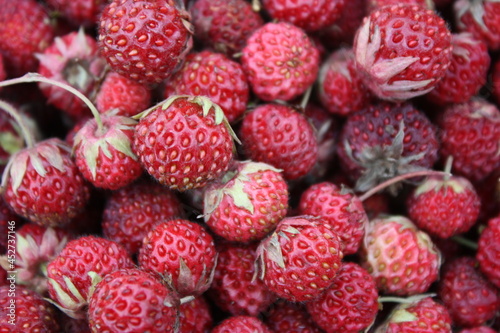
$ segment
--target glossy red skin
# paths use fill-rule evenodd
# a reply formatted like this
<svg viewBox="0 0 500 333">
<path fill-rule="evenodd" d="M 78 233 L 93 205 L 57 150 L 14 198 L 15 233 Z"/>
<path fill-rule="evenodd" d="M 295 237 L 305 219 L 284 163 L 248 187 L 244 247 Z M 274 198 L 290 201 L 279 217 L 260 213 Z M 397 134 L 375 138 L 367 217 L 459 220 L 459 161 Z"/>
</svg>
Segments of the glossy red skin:
<svg viewBox="0 0 500 333">
<path fill-rule="evenodd" d="M 349 333 L 356 333 L 365 329 L 371 325 L 375 318 L 378 312 L 378 290 L 375 281 L 367 271 L 357 264 L 353 263 L 345 262 L 342 266 L 331 287 L 317 299 L 306 303 L 306 307 L 314 322 L 328 333 L 342 332 Z"/>
<path fill-rule="evenodd" d="M 348 0 L 320 0 L 313 3 L 307 0 L 263 0 L 262 3 L 265 9 L 274 20 L 288 22 L 303 29 L 308 32 L 315 31 L 325 28 L 332 24 L 339 19 L 343 8 Z"/>
<path fill-rule="evenodd" d="M 61 226 L 69 223 L 71 219 L 81 212 L 84 208 L 89 198 L 89 187 L 79 172 L 68 151 L 58 148 L 61 154 L 64 165 L 64 173 L 50 165 L 45 158 L 41 158 L 43 165 L 47 171 L 44 177 L 40 176 L 31 163 L 27 163 L 27 167 L 21 184 L 15 193 L 12 187 L 12 182 L 9 177 L 4 196 L 5 200 L 13 210 L 17 214 L 26 218 L 33 222 L 46 226 Z M 64 144 L 61 140 L 55 138 L 39 142 L 32 148 L 26 148 L 27 150 L 18 152 L 36 152 L 38 148 L 43 145 Z"/>
<path fill-rule="evenodd" d="M 208 186 L 205 192 L 205 196 L 213 191 L 222 191 L 226 187 L 231 187 L 240 182 L 243 182 L 243 190 L 253 205 L 253 213 L 244 208 L 238 207 L 230 194 L 224 194 L 219 204 L 205 221 L 208 226 L 213 232 L 227 240 L 238 242 L 248 242 L 260 240 L 275 229 L 276 225 L 285 217 L 287 212 L 289 195 L 288 190 L 288 185 L 280 172 L 273 170 L 263 170 L 246 175 L 239 173 L 235 174 L 227 183 L 221 184 L 216 182 Z M 245 162 L 236 163 L 236 172 L 241 171 L 244 167 Z"/>
<path fill-rule="evenodd" d="M 175 6 L 174 1 L 166 0 L 156 0 L 152 1 L 140 0 L 114 0 L 105 7 L 101 14 L 99 28 L 99 40 L 101 52 L 113 70 L 124 76 L 145 84 L 157 84 L 171 75 L 182 63 L 186 55 L 192 47 L 192 32 L 187 29 L 182 20 L 189 21 L 189 14 Z"/>
<path fill-rule="evenodd" d="M 338 235 L 324 219 L 308 216 L 286 217 L 281 221 L 272 235 L 262 241 L 257 252 L 262 256 L 262 268 L 263 272 L 262 279 L 268 288 L 281 298 L 295 302 L 310 301 L 316 298 L 331 286 L 334 277 L 338 274 L 343 256 L 343 245 Z M 274 236 L 276 243 L 280 245 L 284 266 L 283 268 L 269 255 L 271 249 L 270 245 Z M 293 232 L 287 231 L 290 226 L 297 230 Z"/>
<path fill-rule="evenodd" d="M 421 294 L 427 292 L 432 284 L 438 279 L 441 262 L 440 255 L 435 245 L 425 238 L 415 226 L 411 226 L 405 217 L 391 216 L 380 217 L 370 221 L 370 230 L 366 231 L 365 239 L 360 250 L 361 264 L 375 279 L 379 291 L 390 295 L 407 296 Z"/>
<path fill-rule="evenodd" d="M 204 51 L 189 54 L 180 70 L 169 79 L 165 84 L 164 97 L 167 98 L 174 95 L 203 95 L 209 97 L 212 101 L 223 109 L 225 115 L 229 122 L 234 122 L 240 118 L 246 110 L 249 97 L 249 89 L 246 77 L 240 64 L 232 60 L 221 54 L 205 50 Z"/>
<path fill-rule="evenodd" d="M 181 203 L 174 193 L 166 189 L 162 185 L 148 181 L 138 181 L 124 188 L 113 192 L 106 203 L 103 215 L 102 227 L 104 235 L 108 238 L 123 245 L 131 255 L 137 253 L 142 244 L 143 239 L 158 221 L 166 221 L 183 215 Z"/>
<path fill-rule="evenodd" d="M 319 66 L 319 52 L 310 39 L 300 28 L 288 23 L 282 22 L 278 23 L 268 23 L 256 30 L 248 40 L 246 45 L 242 52 L 241 62 L 252 90 L 262 100 L 268 102 L 278 99 L 288 101 L 300 96 L 313 84 L 317 77 Z"/>
<path fill-rule="evenodd" d="M 213 325 L 213 321 L 209 304 L 202 296 L 200 296 L 191 301 L 187 303 L 182 304 L 179 308 L 179 333 L 209 333 Z"/>
<path fill-rule="evenodd" d="M 240 138 L 243 144 L 243 148 L 247 156 L 251 159 L 255 161 L 267 163 L 275 167 L 283 170 L 283 174 L 286 179 L 296 179 L 302 177 L 310 171 L 316 162 L 318 153 L 318 146 L 315 134 L 312 126 L 304 115 L 287 106 L 278 104 L 263 104 L 250 112 L 244 117 L 240 130 Z"/>
<path fill-rule="evenodd" d="M 500 295 L 496 287 L 486 279 L 481 273 L 478 268 L 478 263 L 476 259 L 472 257 L 457 257 L 448 262 L 444 265 L 438 287 L 438 295 L 448 310 L 454 323 L 460 326 L 468 327 L 481 325 L 494 318 L 497 312 L 500 308 Z"/>
<path fill-rule="evenodd" d="M 479 327 L 467 328 L 466 328 L 460 331 L 459 333 L 494 333 L 498 332 L 496 331 L 491 328 L 487 326 L 477 326 Z"/>
<path fill-rule="evenodd" d="M 244 0 L 199 0 L 194 3 L 190 9 L 192 17 L 192 21 L 195 27 L 195 37 L 200 39 L 207 47 L 221 53 L 231 56 L 242 50 L 246 43 L 246 41 L 254 31 L 265 23 L 258 12 L 253 11 L 251 4 Z"/>
<path fill-rule="evenodd" d="M 37 293 L 21 285 L 17 285 L 13 290 L 9 285 L 0 286 L 0 332 L 46 333 L 57 332 L 59 327 L 56 310 Z M 9 315 L 14 311 L 15 316 L 14 321 Z M 14 310 L 8 308 L 14 304 Z"/>
<path fill-rule="evenodd" d="M 151 91 L 146 86 L 135 81 L 127 78 L 115 72 L 109 72 L 101 84 L 96 97 L 96 108 L 102 113 L 116 109 L 119 111 L 115 114 L 119 115 L 131 117 L 145 110 L 150 106 L 151 100 Z"/>
<path fill-rule="evenodd" d="M 495 51 L 500 49 L 500 3 L 488 0 L 480 1 L 477 4 L 482 7 L 483 13 L 482 18 L 483 22 L 481 24 L 475 20 L 470 8 L 461 15 L 459 14 L 467 3 L 473 2 L 469 0 L 458 0 L 454 2 L 453 8 L 458 31 L 465 31 L 470 32 L 479 39 L 485 42 L 490 50 Z"/>
<path fill-rule="evenodd" d="M 134 264 L 125 249 L 119 244 L 109 240 L 100 237 L 90 236 L 83 236 L 67 243 L 65 247 L 53 261 L 51 261 L 47 267 L 47 276 L 49 280 L 49 294 L 51 298 L 63 308 L 68 308 L 71 310 L 75 310 L 80 314 L 85 314 L 85 306 L 87 305 L 90 289 L 93 285 L 92 278 L 87 274 L 90 272 L 96 272 L 101 278 L 110 273 L 123 268 L 133 268 Z M 51 279 L 60 284 L 62 288 L 78 306 L 75 308 L 67 307 L 68 301 L 58 297 L 56 289 L 52 286 Z M 75 286 L 79 293 L 83 296 L 84 302 L 82 303 L 74 296 L 71 291 L 66 285 L 65 278 L 68 278 Z"/>
<path fill-rule="evenodd" d="M 443 160 L 446 160 L 449 156 L 453 156 L 452 172 L 466 177 L 471 181 L 476 182 L 483 179 L 500 167 L 500 123 L 500 111 L 496 105 L 481 99 L 475 99 L 466 103 L 451 105 L 444 110 L 439 120 L 441 147 L 440 153 Z"/>
<path fill-rule="evenodd" d="M 227 245 L 219 253 L 217 264 L 215 269 L 214 278 L 208 293 L 210 297 L 222 310 L 230 313 L 235 316 L 240 315 L 257 316 L 264 311 L 275 301 L 275 297 L 260 279 L 254 279 L 255 271 L 255 261 L 257 257 L 255 250 L 255 246 Z"/>
<path fill-rule="evenodd" d="M 212 330 L 211 333 L 273 333 L 262 321 L 255 317 L 247 316 L 234 316 L 228 318 L 223 321 Z"/>
<path fill-rule="evenodd" d="M 476 95 L 481 87 L 486 83 L 487 73 L 491 62 L 487 47 L 485 43 L 475 38 L 470 34 L 461 33 L 463 34 L 452 34 L 452 44 L 453 48 L 451 62 L 443 78 L 427 96 L 432 101 L 439 104 L 462 103 L 469 101 L 472 97 Z"/>
<path fill-rule="evenodd" d="M 174 332 L 176 313 L 176 308 L 166 303 L 173 303 L 173 296 L 171 291 L 163 284 L 159 275 L 141 270 L 136 268 L 118 270 L 109 274 L 98 284 L 90 299 L 88 312 L 89 316 L 89 322 L 92 332 L 135 332 L 168 333 Z"/>
<path fill-rule="evenodd" d="M 466 232 L 477 222 L 481 207 L 480 199 L 472 185 L 464 177 L 462 181 L 470 185 L 464 187 L 462 191 L 455 191 L 452 186 L 447 186 L 445 181 L 441 183 L 442 177 L 438 180 L 438 185 L 422 193 L 417 194 L 419 186 L 425 186 L 425 181 L 417 187 L 407 199 L 407 208 L 410 219 L 420 228 L 433 236 L 437 236 L 441 238 L 448 238 L 455 235 Z"/>
<path fill-rule="evenodd" d="M 452 49 L 451 44 L 451 34 L 447 27 L 446 23 L 435 11 L 413 4 L 398 4 L 378 8 L 365 17 L 361 27 L 357 32 L 353 46 L 359 70 L 366 85 L 380 98 L 387 100 L 400 101 L 424 94 L 434 87 L 444 75 L 450 63 Z M 375 68 L 377 64 L 387 61 L 394 61 L 401 60 L 405 57 L 411 57 L 417 60 L 395 73 L 380 68 Z M 362 37 L 368 37 L 369 44 L 375 41 L 378 34 L 380 35 L 380 45 L 374 45 L 375 51 L 369 50 L 370 46 L 365 44 Z M 398 84 L 406 85 L 406 83 L 420 83 L 422 86 L 394 90 Z M 368 36 L 364 36 L 365 30 L 361 28 L 368 24 Z M 360 54 L 367 56 L 367 63 L 361 60 Z M 391 64 L 389 68 L 395 65 Z"/>
<path fill-rule="evenodd" d="M 371 98 L 371 95 L 368 89 L 364 84 L 355 66 L 354 56 L 351 49 L 344 48 L 338 50 L 331 54 L 321 67 L 319 77 L 319 97 L 323 105 L 330 113 L 344 117 L 354 113 L 368 106 Z"/>
<path fill-rule="evenodd" d="M 143 173 L 142 165 L 137 157 L 134 158 L 121 152 L 110 144 L 107 145 L 108 151 L 110 157 L 105 154 L 101 148 L 95 158 L 96 168 L 94 177 L 90 168 L 90 162 L 87 158 L 86 153 L 89 146 L 85 145 L 85 141 L 96 142 L 103 137 L 111 139 L 117 136 L 117 128 L 122 135 L 123 144 L 131 146 L 135 132 L 133 126 L 128 125 L 128 128 L 123 128 L 124 117 L 120 116 L 103 116 L 101 119 L 104 129 L 102 134 L 96 134 L 99 133 L 97 122 L 93 119 L 89 120 L 79 131 L 79 135 L 83 135 L 83 139 L 73 147 L 74 160 L 81 174 L 91 183 L 96 187 L 111 190 L 117 190 L 137 180 Z"/>
<path fill-rule="evenodd" d="M 476 257 L 479 263 L 479 268 L 492 283 L 498 288 L 500 288 L 500 245 L 498 241 L 500 234 L 500 215 L 490 219 L 486 227 L 482 232 L 479 239 Z"/>
<path fill-rule="evenodd" d="M 197 296 L 207 290 L 210 285 L 205 282 L 209 281 L 209 277 L 216 263 L 216 251 L 213 239 L 211 235 L 207 233 L 203 226 L 187 220 L 179 219 L 158 223 L 146 236 L 143 241 L 143 244 L 139 251 L 138 260 L 140 266 L 144 269 L 159 273 L 170 278 L 172 287 L 181 297 L 193 295 Z M 181 257 L 191 274 L 191 280 L 185 282 L 180 273 L 180 263 Z"/>
<path fill-rule="evenodd" d="M 159 183 L 180 191 L 202 187 L 208 183 L 222 176 L 228 169 L 233 157 L 233 140 L 229 132 L 223 123 L 216 124 L 213 110 L 207 116 L 203 116 L 202 107 L 198 104 L 191 102 L 184 98 L 176 99 L 165 111 L 160 105 L 149 114 L 141 119 L 136 127 L 133 147 L 143 166 Z"/>
<path fill-rule="evenodd" d="M 431 298 L 428 297 L 420 301 L 414 303 L 405 309 L 409 313 L 415 316 L 417 319 L 412 321 L 392 322 L 390 320 L 384 332 L 389 333 L 447 333 L 451 332 L 451 326 L 452 322 L 449 313 L 445 307 Z"/>
<path fill-rule="evenodd" d="M 49 46 L 53 39 L 54 35 L 54 29 L 50 22 L 48 15 L 42 5 L 34 0 L 22 0 L 14 2 L 10 0 L 0 0 L 0 6 L 2 9 L 0 13 L 0 22 L 2 22 L 0 29 L 0 52 L 3 55 L 4 65 L 9 77 L 15 77 L 20 76 L 28 72 L 32 72 L 36 71 L 38 64 L 35 54 L 42 51 Z"/>
<path fill-rule="evenodd" d="M 344 254 L 353 254 L 357 252 L 364 234 L 365 223 L 368 223 L 368 218 L 361 202 L 358 197 L 352 193 L 329 182 L 322 182 L 311 186 L 303 192 L 300 199 L 299 208 L 300 214 L 314 216 L 320 216 L 326 220 L 338 234 L 344 245 Z"/>
</svg>

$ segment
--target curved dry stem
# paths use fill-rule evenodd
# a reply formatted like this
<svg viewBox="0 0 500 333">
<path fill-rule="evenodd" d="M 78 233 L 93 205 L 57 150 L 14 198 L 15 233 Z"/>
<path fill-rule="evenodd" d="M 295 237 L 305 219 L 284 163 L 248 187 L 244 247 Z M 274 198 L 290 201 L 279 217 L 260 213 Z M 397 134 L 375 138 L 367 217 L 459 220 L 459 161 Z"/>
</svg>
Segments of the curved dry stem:
<svg viewBox="0 0 500 333">
<path fill-rule="evenodd" d="M 390 179 L 376 186 L 369 190 L 359 197 L 360 201 L 364 201 L 373 195 L 394 184 L 404 180 L 417 177 L 434 176 L 440 176 L 445 177 L 450 176 L 448 172 L 437 171 L 431 170 L 424 170 L 422 171 L 410 172 Z"/>
<path fill-rule="evenodd" d="M 37 73 L 28 73 L 20 77 L 7 80 L 0 82 L 0 87 L 8 86 L 23 83 L 37 82 L 41 82 L 56 86 L 69 92 L 73 94 L 77 97 L 84 102 L 91 111 L 95 119 L 98 126 L 98 131 L 104 131 L 104 127 L 99 112 L 92 102 L 86 96 L 76 89 L 67 84 L 51 79 L 45 77 Z"/>
<path fill-rule="evenodd" d="M 2 109 L 12 117 L 18 125 L 21 131 L 22 136 L 25 143 L 28 148 L 32 148 L 34 146 L 35 142 L 33 135 L 25 124 L 17 109 L 9 103 L 6 102 L 2 100 L 0 100 L 0 109 Z"/>
</svg>

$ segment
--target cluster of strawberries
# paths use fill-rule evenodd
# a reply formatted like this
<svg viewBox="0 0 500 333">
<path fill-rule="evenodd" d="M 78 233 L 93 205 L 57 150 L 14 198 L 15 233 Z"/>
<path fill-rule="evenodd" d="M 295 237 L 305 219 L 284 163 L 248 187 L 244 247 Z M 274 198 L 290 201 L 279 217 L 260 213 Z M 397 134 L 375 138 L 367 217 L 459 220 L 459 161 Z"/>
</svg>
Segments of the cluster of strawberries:
<svg viewBox="0 0 500 333">
<path fill-rule="evenodd" d="M 2 173 L 0 211 L 0 332 L 163 332 L 328 332 L 492 333 L 500 330 L 500 0 L 97 0 L 0 0 L 0 169 Z"/>
</svg>

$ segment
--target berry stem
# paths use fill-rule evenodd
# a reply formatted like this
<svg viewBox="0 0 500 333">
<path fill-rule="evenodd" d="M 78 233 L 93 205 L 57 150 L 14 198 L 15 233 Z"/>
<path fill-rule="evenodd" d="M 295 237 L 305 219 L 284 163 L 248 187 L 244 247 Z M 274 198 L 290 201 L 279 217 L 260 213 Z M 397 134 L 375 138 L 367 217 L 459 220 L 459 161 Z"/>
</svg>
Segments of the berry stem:
<svg viewBox="0 0 500 333">
<path fill-rule="evenodd" d="M 408 179 L 416 177 L 429 176 L 442 176 L 444 177 L 449 176 L 449 173 L 440 171 L 430 170 L 424 170 L 420 171 L 412 172 L 400 175 L 396 177 L 390 179 L 376 186 L 369 190 L 359 197 L 360 201 L 364 201 L 376 193 L 398 182 Z"/>
<path fill-rule="evenodd" d="M 478 245 L 476 243 L 461 236 L 453 236 L 451 239 L 457 243 L 466 247 L 473 250 L 477 250 L 478 249 Z"/>
<path fill-rule="evenodd" d="M 22 136 L 25 143 L 28 148 L 32 148 L 34 146 L 35 142 L 33 135 L 28 129 L 19 113 L 19 111 L 10 104 L 2 100 L 0 100 L 0 109 L 2 109 L 12 117 L 18 125 L 21 131 Z"/>
<path fill-rule="evenodd" d="M 310 86 L 306 91 L 303 96 L 301 101 L 300 106 L 304 111 L 310 99 L 311 94 L 312 90 L 312 86 Z"/>
<path fill-rule="evenodd" d="M 56 86 L 69 92 L 73 94 L 85 103 L 92 113 L 96 121 L 98 127 L 97 131 L 100 133 L 104 132 L 104 127 L 99 112 L 92 102 L 83 94 L 79 91 L 73 87 L 64 83 L 53 80 L 45 77 L 37 73 L 27 73 L 21 77 L 7 80 L 0 82 L 0 87 L 8 86 L 17 84 L 22 83 L 37 82 L 41 82 Z"/>
</svg>

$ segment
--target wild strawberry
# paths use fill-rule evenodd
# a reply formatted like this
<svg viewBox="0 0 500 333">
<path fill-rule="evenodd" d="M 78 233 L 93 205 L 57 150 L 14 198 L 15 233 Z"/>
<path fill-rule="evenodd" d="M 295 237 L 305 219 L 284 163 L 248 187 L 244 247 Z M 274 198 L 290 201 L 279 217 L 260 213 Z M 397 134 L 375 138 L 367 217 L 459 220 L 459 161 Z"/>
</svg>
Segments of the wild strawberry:
<svg viewBox="0 0 500 333">
<path fill-rule="evenodd" d="M 347 1 L 343 0 L 320 0 L 313 3 L 306 0 L 291 1 L 269 0 L 262 0 L 264 8 L 274 20 L 288 22 L 307 31 L 316 31 L 326 27 L 332 24 L 339 19 L 342 9 Z"/>
<path fill-rule="evenodd" d="M 199 295 L 208 289 L 211 284 L 215 267 L 217 254 L 213 240 L 203 227 L 196 223 L 181 219 L 158 223 L 145 237 L 138 256 L 138 261 L 141 267 L 161 274 L 167 282 L 170 288 L 176 291 L 180 297 L 195 296 Z"/>
<path fill-rule="evenodd" d="M 192 27 L 189 13 L 176 5 L 174 1 L 168 0 L 113 0 L 102 10 L 99 26 L 99 38 L 101 52 L 113 70 L 124 76 L 142 83 L 155 84 L 161 82 L 177 70 L 192 47 Z"/>
<path fill-rule="evenodd" d="M 88 312 L 89 322 L 92 332 L 133 332 L 170 333 L 175 332 L 176 312 L 172 293 L 167 287 L 163 285 L 158 275 L 135 268 L 117 270 L 107 275 L 97 285 L 90 298 Z"/>
<path fill-rule="evenodd" d="M 467 327 L 481 325 L 494 317 L 500 308 L 500 295 L 497 289 L 479 272 L 477 260 L 472 257 L 457 257 L 448 262 L 444 265 L 438 287 L 438 293 L 440 298 L 448 310 L 454 323 L 458 325 Z"/>
<path fill-rule="evenodd" d="M 78 26 L 92 27 L 98 22 L 98 17 L 106 4 L 109 0 L 46 0 L 47 4 L 65 18 L 71 25 Z"/>
<path fill-rule="evenodd" d="M 367 0 L 351 0 L 345 1 L 344 5 L 341 9 L 339 18 L 331 25 L 314 33 L 316 37 L 317 35 L 323 45 L 332 50 L 342 47 L 347 47 L 352 45 L 356 31 L 361 24 L 362 20 L 366 15 L 367 6 L 366 5 Z"/>
<path fill-rule="evenodd" d="M 307 311 L 304 305 L 300 303 L 296 303 L 281 301 L 277 301 L 266 313 L 265 323 L 275 332 L 302 333 L 319 333 L 323 332 L 315 323 L 307 312 Z"/>
<path fill-rule="evenodd" d="M 0 101 L 0 174 L 2 174 L 7 163 L 11 155 L 25 147 L 25 144 L 22 132 L 15 120 L 5 112 L 2 107 L 2 103 Z M 37 124 L 28 113 L 22 112 L 22 107 L 15 108 L 21 119 L 24 125 L 26 125 L 31 134 L 37 139 L 41 138 L 41 134 Z"/>
<path fill-rule="evenodd" d="M 39 142 L 31 147 L 25 148 L 12 156 L 3 175 L 2 185 L 5 189 L 4 196 L 5 200 L 16 213 L 38 224 L 48 226 L 54 226 L 66 224 L 74 217 L 84 209 L 89 197 L 89 188 L 80 174 L 70 155 L 71 149 L 67 144 L 57 138 L 53 138 Z"/>
<path fill-rule="evenodd" d="M 268 308 L 274 301 L 276 297 L 272 294 L 260 279 L 254 279 L 255 274 L 255 267 L 254 263 L 257 258 L 255 246 L 227 245 L 220 250 L 212 284 L 208 292 L 208 294 L 215 304 L 223 310 L 234 315 L 244 315 L 257 316 Z"/>
<path fill-rule="evenodd" d="M 351 49 L 341 48 L 331 54 L 321 67 L 318 81 L 319 88 L 318 93 L 323 106 L 331 113 L 342 116 L 346 116 L 358 111 L 367 106 L 370 100 L 370 95 L 355 67 L 354 56 Z"/>
<path fill-rule="evenodd" d="M 455 176 L 447 177 L 443 178 L 434 176 L 427 179 L 414 189 L 407 202 L 407 207 L 410 219 L 420 228 L 431 235 L 443 238 L 448 238 L 457 234 L 466 232 L 476 223 L 480 210 L 480 200 L 473 186 L 466 178 Z"/>
<path fill-rule="evenodd" d="M 176 95 L 189 95 L 196 96 L 200 95 L 208 97 L 211 101 L 220 106 L 229 122 L 234 122 L 240 118 L 246 109 L 249 96 L 249 90 L 245 75 L 240 64 L 227 58 L 224 55 L 204 50 L 198 53 L 192 53 L 187 56 L 184 64 L 177 73 L 172 76 L 165 84 L 164 97 L 166 98 Z"/>
<path fill-rule="evenodd" d="M 69 316 L 75 318 L 84 318 L 86 314 L 85 309 L 88 303 L 88 298 L 92 295 L 95 285 L 106 275 L 122 268 L 131 268 L 134 264 L 123 247 L 119 244 L 103 238 L 92 236 L 85 236 L 70 241 L 53 261 L 51 261 L 47 267 L 49 294 L 61 310 Z"/>
<path fill-rule="evenodd" d="M 342 168 L 351 178 L 357 179 L 356 190 L 365 191 L 380 182 L 398 175 L 424 168 L 431 168 L 438 158 L 438 144 L 435 127 L 427 118 L 425 114 L 408 103 L 399 104 L 377 103 L 348 117 L 341 131 L 338 148 L 338 154 Z"/>
<path fill-rule="evenodd" d="M 195 37 L 200 39 L 206 47 L 212 48 L 216 51 L 230 56 L 241 51 L 245 45 L 247 40 L 252 33 L 265 23 L 258 13 L 252 10 L 251 4 L 244 0 L 197 0 L 190 8 L 193 23 L 196 32 Z"/>
<path fill-rule="evenodd" d="M 338 235 L 324 219 L 307 216 L 298 216 L 283 219 L 272 234 L 261 242 L 257 251 L 260 264 L 261 278 L 269 289 L 283 299 L 299 302 L 313 300 L 331 286 L 334 278 L 338 273 L 343 255 L 343 246 Z"/>
<path fill-rule="evenodd" d="M 478 181 L 485 178 L 496 169 L 500 167 L 500 110 L 493 104 L 482 99 L 475 99 L 466 103 L 453 105 L 446 108 L 440 119 L 441 139 L 441 155 L 444 160 L 451 156 L 453 157 L 452 171 L 458 174 L 466 177 L 473 181 Z"/>
<path fill-rule="evenodd" d="M 288 207 L 288 186 L 278 169 L 264 163 L 247 162 L 236 162 L 230 171 L 219 181 L 207 186 L 204 192 L 204 205 L 203 214 L 205 221 L 212 231 L 224 238 L 231 241 L 247 242 L 261 239 L 271 232 L 286 214 Z"/>
<path fill-rule="evenodd" d="M 375 333 L 447 333 L 451 333 L 451 326 L 452 322 L 449 314 L 446 308 L 429 297 L 414 301 L 410 303 L 403 303 L 396 307 L 391 313 L 385 323 L 378 327 L 375 331 Z"/>
<path fill-rule="evenodd" d="M 434 5 L 433 0 L 368 0 L 368 4 L 367 5 L 370 11 L 372 11 L 381 7 L 390 5 L 403 4 L 413 4 L 418 5 L 424 8 L 433 9 L 434 9 Z"/>
<path fill-rule="evenodd" d="M 458 103 L 466 102 L 476 95 L 481 87 L 486 83 L 487 73 L 490 63 L 490 58 L 486 44 L 474 37 L 469 33 L 461 33 L 459 34 L 452 34 L 452 56 L 450 65 L 443 78 L 427 96 L 432 101 L 439 104 Z"/>
<path fill-rule="evenodd" d="M 36 54 L 40 62 L 38 72 L 45 77 L 68 84 L 87 96 L 92 97 L 96 90 L 98 82 L 104 73 L 106 63 L 104 59 L 99 56 L 97 42 L 90 36 L 85 34 L 84 30 L 82 28 L 77 32 L 72 32 L 61 37 L 56 37 L 53 43 L 46 48 L 43 53 Z M 76 119 L 83 117 L 90 114 L 89 110 L 83 102 L 74 94 L 52 84 L 41 82 L 39 84 L 40 89 L 47 98 L 48 103 L 53 105 Z"/>
<path fill-rule="evenodd" d="M 119 74 L 111 71 L 106 76 L 102 82 L 95 98 L 97 109 L 102 113 L 113 110 L 117 110 L 114 114 L 122 116 L 131 117 L 141 112 L 150 106 L 151 96 L 151 91 L 146 86 Z"/>
<path fill-rule="evenodd" d="M 374 277 L 380 292 L 396 295 L 405 296 L 414 295 L 426 292 L 432 283 L 436 281 L 441 263 L 441 255 L 427 234 L 421 231 L 407 218 L 395 215 L 377 218 L 371 221 L 367 228 L 361 252 L 361 258 L 362 266 Z"/>
<path fill-rule="evenodd" d="M 243 333 L 273 333 L 259 318 L 248 316 L 234 316 L 226 319 L 217 325 L 210 333 L 236 333 L 234 332 Z"/>
<path fill-rule="evenodd" d="M 485 42 L 490 50 L 500 50 L 500 3 L 496 0 L 456 0 L 453 5 L 453 9 L 455 16 L 456 25 L 459 31 L 466 31 L 471 33 L 477 38 Z"/>
<path fill-rule="evenodd" d="M 332 183 L 327 182 L 323 182 L 312 185 L 302 193 L 299 204 L 299 210 L 300 214 L 320 217 L 327 221 L 337 233 L 344 245 L 344 254 L 352 254 L 356 253 L 363 238 L 365 225 L 368 223 L 368 218 L 364 210 L 362 202 L 351 192 L 347 189 L 339 187 Z"/>
<path fill-rule="evenodd" d="M 333 161 L 335 160 L 335 152 L 337 143 L 338 131 L 338 121 L 336 118 L 323 108 L 313 103 L 308 103 L 304 109 L 304 113 L 308 120 L 313 126 L 318 147 L 318 155 L 317 160 L 313 168 L 308 175 L 315 179 L 323 179 L 324 176 L 331 171 Z"/>
<path fill-rule="evenodd" d="M 367 329 L 374 321 L 379 309 L 378 298 L 378 292 L 376 284 L 373 278 L 365 269 L 354 263 L 343 263 L 338 274 L 334 279 L 332 286 L 316 300 L 306 303 L 307 310 L 316 324 L 327 332 L 333 332 L 356 333 Z"/>
<path fill-rule="evenodd" d="M 15 269 L 10 268 L 10 262 L 7 255 L 0 257 L 0 265 L 9 271 L 16 271 L 16 283 L 24 285 L 42 295 L 46 294 L 47 288 L 47 264 L 51 261 L 59 254 L 71 237 L 68 232 L 59 228 L 43 227 L 33 223 L 27 223 L 15 231 L 15 252 L 16 256 L 15 265 Z"/>
<path fill-rule="evenodd" d="M 264 101 L 282 100 L 289 101 L 303 94 L 313 83 L 316 79 L 319 66 L 319 52 L 305 33 L 300 28 L 288 23 L 282 22 L 280 23 L 268 23 L 261 27 L 252 34 L 243 50 L 241 61 L 251 87 L 256 96 Z"/>
<path fill-rule="evenodd" d="M 156 223 L 169 220 L 183 215 L 183 210 L 180 202 L 176 195 L 161 185 L 154 182 L 145 180 L 135 182 L 130 185 L 115 191 L 111 195 L 108 199 L 103 213 L 102 226 L 103 232 L 106 237 L 124 246 L 131 255 L 137 253 L 142 244 L 143 239 Z"/>
<path fill-rule="evenodd" d="M 243 143 L 243 149 L 246 155 L 252 160 L 266 163 L 283 170 L 283 174 L 286 179 L 296 179 L 301 177 L 308 173 L 316 163 L 318 151 L 317 142 L 313 128 L 305 116 L 292 108 L 288 106 L 277 104 L 263 104 L 245 115 L 243 119 L 240 131 L 240 136 Z"/>
<path fill-rule="evenodd" d="M 13 288 L 10 286 L 0 286 L 0 332 L 47 333 L 58 332 L 59 327 L 56 313 L 49 303 L 45 301 L 42 297 L 35 292 L 19 285 Z"/>
<path fill-rule="evenodd" d="M 4 63 L 8 76 L 13 77 L 36 71 L 38 64 L 35 54 L 42 51 L 49 46 L 53 39 L 54 35 L 54 29 L 50 23 L 50 20 L 42 4 L 34 0 L 21 0 L 13 2 L 9 0 L 0 0 L 0 6 L 2 9 L 0 13 L 0 47 L 0 52 L 3 56 Z"/>
<path fill-rule="evenodd" d="M 178 333 L 207 333 L 211 330 L 213 323 L 212 315 L 211 314 L 209 305 L 206 300 L 202 297 L 198 297 L 186 303 L 180 305 L 178 309 L 179 311 L 179 324 Z"/>
<path fill-rule="evenodd" d="M 446 22 L 433 11 L 417 5 L 402 4 L 385 6 L 371 12 L 363 21 L 357 32 L 353 47 L 358 68 L 366 84 L 378 98 L 389 100 L 404 100 L 427 93 L 443 78 L 451 60 L 451 34 L 447 27 Z"/>
<path fill-rule="evenodd" d="M 479 268 L 485 275 L 496 287 L 500 288 L 500 245 L 498 241 L 500 234 L 500 215 L 489 220 L 487 225 L 480 235 L 476 257 L 479 263 Z"/>
<path fill-rule="evenodd" d="M 96 187 L 107 189 L 115 190 L 125 186 L 131 183 L 141 176 L 143 171 L 142 166 L 137 157 L 132 150 L 132 143 L 136 121 L 127 117 L 111 115 L 102 115 L 98 123 L 97 119 L 91 119 L 79 130 L 75 137 L 73 149 L 75 162 L 83 176 Z"/>
<path fill-rule="evenodd" d="M 142 114 L 140 121 L 136 128 L 134 140 L 134 149 L 144 167 L 156 180 L 172 189 L 183 191 L 204 186 L 209 182 L 221 177 L 228 169 L 233 157 L 233 144 L 232 137 L 235 137 L 224 116 L 222 109 L 205 97 L 199 96 L 173 96 L 164 102 Z"/>
</svg>

